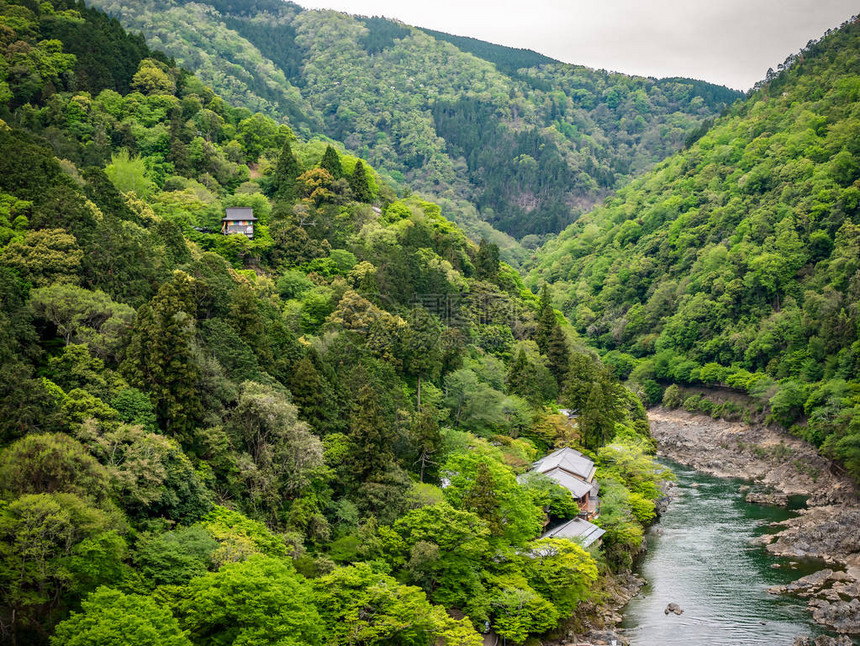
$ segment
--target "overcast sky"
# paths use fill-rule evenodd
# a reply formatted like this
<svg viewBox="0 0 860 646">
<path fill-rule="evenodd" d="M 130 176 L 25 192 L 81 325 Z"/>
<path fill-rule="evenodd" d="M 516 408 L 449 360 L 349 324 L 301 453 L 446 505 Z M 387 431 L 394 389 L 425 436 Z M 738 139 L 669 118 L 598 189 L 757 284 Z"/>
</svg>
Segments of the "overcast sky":
<svg viewBox="0 0 860 646">
<path fill-rule="evenodd" d="M 529 48 L 566 62 L 634 74 L 659 77 L 680 76 L 698 78 L 746 90 L 789 55 L 831 27 L 836 27 L 859 10 L 857 0 L 297 0 L 303 7 L 334 9 L 360 15 L 382 15 L 415 25 L 516 47 Z"/>
</svg>

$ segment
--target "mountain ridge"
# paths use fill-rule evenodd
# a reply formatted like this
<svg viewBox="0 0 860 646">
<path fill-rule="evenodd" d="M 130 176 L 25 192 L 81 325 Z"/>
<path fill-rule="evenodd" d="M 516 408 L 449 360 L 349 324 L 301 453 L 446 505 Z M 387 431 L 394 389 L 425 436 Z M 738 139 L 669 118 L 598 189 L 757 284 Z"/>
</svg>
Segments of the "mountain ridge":
<svg viewBox="0 0 860 646">
<path fill-rule="evenodd" d="M 527 283 L 550 282 L 576 328 L 633 379 L 654 404 L 660 399 L 661 384 L 729 386 L 751 395 L 772 417 L 818 446 L 829 457 L 844 461 L 856 478 L 860 471 L 857 449 L 860 414 L 860 343 L 858 339 L 860 272 L 860 146 L 860 77 L 855 63 L 860 52 L 860 23 L 855 17 L 794 55 L 690 146 L 618 192 L 539 251 Z M 712 412 L 720 404 L 694 398 L 688 406 Z M 670 398 L 675 406 L 683 403 L 676 388 Z"/>
<path fill-rule="evenodd" d="M 580 213 L 651 164 L 683 146 L 686 136 L 740 93 L 719 96 L 700 82 L 661 81 L 611 74 L 555 63 L 560 69 L 542 74 L 499 71 L 500 54 L 523 56 L 519 51 L 484 43 L 496 62 L 475 57 L 431 36 L 428 31 L 380 18 L 360 18 L 328 11 L 297 11 L 296 5 L 267 2 L 230 14 L 231 3 L 183 3 L 149 0 L 132 3 L 98 0 L 93 4 L 120 18 L 126 26 L 141 32 L 229 97 L 230 69 L 218 70 L 213 61 L 197 61 L 183 50 L 183 38 L 216 52 L 221 42 L 232 51 L 257 43 L 245 59 L 264 72 L 274 59 L 283 75 L 270 84 L 296 85 L 291 105 L 314 123 L 324 122 L 325 128 L 296 129 L 305 136 L 321 131 L 367 159 L 395 182 L 432 197 L 476 238 L 485 237 L 514 252 L 516 245 L 490 230 L 488 225 L 521 239 L 527 235 L 545 236 L 559 230 Z M 478 109 L 490 132 L 465 150 L 461 144 L 475 116 Z M 314 33 L 325 33 L 332 46 L 313 42 Z M 232 32 L 220 33 L 212 18 L 225 22 Z M 436 121 L 444 111 L 447 116 L 444 132 Z M 240 101 L 254 93 L 245 90 L 235 96 Z M 339 74 L 346 64 L 352 70 L 348 76 Z M 196 24 L 182 17 L 193 12 Z M 208 5 L 216 15 L 200 10 Z M 331 56 L 340 49 L 337 64 Z M 519 250 L 518 262 L 527 255 Z"/>
</svg>

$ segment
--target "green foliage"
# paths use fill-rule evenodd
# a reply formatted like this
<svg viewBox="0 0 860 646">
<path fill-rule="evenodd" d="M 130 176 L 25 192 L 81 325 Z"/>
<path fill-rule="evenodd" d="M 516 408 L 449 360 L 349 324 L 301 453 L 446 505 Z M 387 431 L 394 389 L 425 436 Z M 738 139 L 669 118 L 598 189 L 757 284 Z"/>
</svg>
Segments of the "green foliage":
<svg viewBox="0 0 860 646">
<path fill-rule="evenodd" d="M 157 603 L 153 598 L 140 595 L 128 595 L 118 590 L 102 587 L 82 602 L 82 612 L 75 613 L 57 626 L 56 632 L 51 641 L 52 646 L 123 646 L 131 643 L 142 646 L 190 646 L 191 642 L 170 611 Z"/>
<path fill-rule="evenodd" d="M 320 618 L 317 612 L 311 587 L 287 562 L 260 555 L 252 555 L 244 562 L 226 564 L 217 572 L 207 574 L 192 580 L 187 587 L 188 595 L 180 607 L 182 626 L 188 628 L 193 644 L 230 644 L 239 643 L 257 646 L 281 644 L 323 644 L 323 633 Z"/>
<path fill-rule="evenodd" d="M 544 247 L 528 283 L 555 282 L 555 293 L 567 295 L 561 309 L 570 315 L 575 328 L 603 350 L 653 358 L 653 374 L 646 375 L 647 362 L 635 368 L 631 377 L 652 403 L 658 403 L 656 383 L 725 385 L 750 395 L 784 426 L 801 422 L 808 391 L 831 379 L 854 380 L 856 375 L 858 315 L 856 296 L 858 238 L 856 130 L 859 116 L 853 100 L 854 71 L 848 62 L 860 43 L 860 29 L 855 20 L 813 42 L 782 71 L 763 82 L 743 104 L 736 105 L 685 150 L 626 187 Z M 806 434 L 820 444 L 832 433 L 831 457 L 845 430 L 823 421 L 835 412 L 826 408 L 811 417 Z M 684 407 L 717 415 L 724 414 L 700 397 Z M 680 404 L 673 390 L 666 403 Z"/>
<path fill-rule="evenodd" d="M 680 407 L 683 402 L 682 396 L 679 387 L 675 384 L 671 384 L 664 392 L 662 400 L 663 405 L 674 409 Z"/>
<path fill-rule="evenodd" d="M 273 0 L 214 0 L 211 8 L 180 1 L 159 16 L 160 43 L 176 45 L 200 28 L 208 35 L 194 51 L 207 74 L 223 67 L 212 53 L 232 47 L 229 94 L 255 102 L 269 115 L 231 106 L 203 83 L 93 9 L 55 0 L 38 5 L 0 6 L 3 58 L 17 71 L 1 78 L 0 171 L 0 583 L 6 634 L 19 643 L 197 643 L 201 644 L 428 643 L 477 646 L 483 621 L 513 641 L 550 629 L 584 599 L 593 561 L 571 546 L 535 562 L 527 555 L 547 513 L 563 519 L 578 512 L 568 491 L 540 477 L 518 483 L 515 475 L 555 442 L 576 441 L 576 425 L 545 414 L 563 384 L 585 406 L 596 382 L 618 439 L 645 435 L 642 405 L 614 380 L 627 369 L 626 357 L 614 357 L 612 374 L 581 352 L 576 336 L 546 294 L 538 300 L 503 258 L 515 243 L 490 228 L 462 198 L 470 192 L 467 168 L 456 178 L 443 142 L 431 133 L 432 107 L 370 97 L 392 126 L 377 138 L 351 81 L 331 72 L 338 60 L 320 66 L 319 17 Z M 358 79 L 367 75 L 364 55 L 411 68 L 419 51 L 431 54 L 413 78 L 426 85 L 435 62 L 459 78 L 438 101 L 451 101 L 467 84 L 503 109 L 526 86 L 402 24 L 345 18 L 332 29 L 360 26 L 355 38 L 327 44 L 334 59 L 360 39 L 364 50 L 351 64 Z M 321 70 L 343 86 L 343 102 L 327 122 L 379 164 L 379 171 L 327 137 L 312 136 L 324 120 L 315 74 Z M 224 207 L 251 206 L 258 218 L 253 239 L 217 234 Z M 287 83 L 270 84 L 272 68 L 242 38 L 264 45 L 295 79 L 307 76 L 308 101 Z M 647 521 L 649 500 L 630 479 L 624 503 L 635 523 Z M 391 188 L 408 173 L 410 183 L 449 196 L 439 205 Z M 442 211 L 468 216 L 484 241 L 476 246 Z M 151 0 L 113 9 L 126 20 L 157 7 Z M 842 158 L 830 170 L 843 181 L 855 171 Z M 530 132 L 520 144 L 542 145 L 555 135 Z M 555 146 L 572 165 L 580 158 L 561 138 Z M 515 172 L 530 173 L 530 160 L 520 154 Z M 526 130 L 540 127 L 543 117 L 530 111 Z M 767 391 L 777 384 L 748 379 Z M 851 452 L 850 440 L 831 450 Z"/>
<path fill-rule="evenodd" d="M 38 634 L 37 627 L 43 622 L 49 625 L 51 614 L 63 606 L 70 592 L 82 595 L 102 584 L 116 581 L 122 573 L 122 561 L 125 555 L 125 543 L 116 531 L 122 527 L 119 519 L 90 506 L 76 495 L 69 493 L 41 493 L 24 495 L 4 506 L 0 515 L 0 577 L 3 605 L 14 612 L 10 630 L 23 640 L 30 634 Z"/>
<path fill-rule="evenodd" d="M 560 63 L 537 54 L 425 30 L 414 29 L 380 18 L 360 18 L 304 11 L 293 5 L 266 7 L 266 21 L 240 7 L 212 0 L 204 13 L 185 3 L 171 6 L 153 0 L 134 7 L 121 6 L 117 0 L 98 0 L 97 6 L 120 16 L 127 27 L 142 31 L 225 96 L 252 109 L 287 118 L 297 130 L 313 127 L 366 153 L 367 160 L 399 182 L 407 178 L 416 190 L 446 198 L 460 223 L 468 224 L 475 238 L 487 237 L 515 252 L 515 243 L 488 224 L 517 236 L 558 231 L 580 214 L 568 205 L 576 200 L 589 204 L 683 146 L 687 133 L 740 97 L 739 93 L 691 79 L 650 79 L 613 74 Z M 371 201 L 353 188 L 357 200 Z"/>
<path fill-rule="evenodd" d="M 27 494 L 45 494 L 66 493 L 73 494 L 96 503 L 105 503 L 109 489 L 109 474 L 89 453 L 84 446 L 69 436 L 62 434 L 32 434 L 24 437 L 4 449 L 0 455 L 0 486 L 6 496 L 17 497 Z"/>
<path fill-rule="evenodd" d="M 417 646 L 438 641 L 457 646 L 475 646 L 482 643 L 480 635 L 474 631 L 467 618 L 458 621 L 449 617 L 441 607 L 431 605 L 419 588 L 402 585 L 390 576 L 374 572 L 366 563 L 339 569 L 315 582 L 317 599 L 325 625 L 334 643 L 378 645 L 392 643 Z"/>
<path fill-rule="evenodd" d="M 184 585 L 195 577 L 204 575 L 213 564 L 211 556 L 219 544 L 204 528 L 196 525 L 156 535 L 145 535 L 139 539 L 134 554 L 134 560 L 140 574 L 154 586 L 163 585 Z"/>
<path fill-rule="evenodd" d="M 487 617 L 486 592 L 481 577 L 481 565 L 490 553 L 489 532 L 484 521 L 472 513 L 454 509 L 447 502 L 410 511 L 393 524 L 394 533 L 384 535 L 385 549 L 405 571 L 407 582 L 418 585 L 428 593 L 432 601 L 448 607 L 464 608 L 475 621 Z"/>
<path fill-rule="evenodd" d="M 561 615 L 571 613 L 579 602 L 587 598 L 590 587 L 596 581 L 598 574 L 597 564 L 592 556 L 578 545 L 570 541 L 558 539 L 542 539 L 529 544 L 530 554 L 526 569 L 532 587 L 555 605 Z"/>
<path fill-rule="evenodd" d="M 541 511 L 527 492 L 518 484 L 512 471 L 505 465 L 495 460 L 472 453 L 452 455 L 444 465 L 443 472 L 450 483 L 445 490 L 446 498 L 457 506 L 475 513 L 486 521 L 493 536 L 503 536 L 508 542 L 519 545 L 535 537 L 541 529 Z"/>
<path fill-rule="evenodd" d="M 150 393 L 160 426 L 180 439 L 186 440 L 199 408 L 195 387 L 198 371 L 190 347 L 193 330 L 193 319 L 191 315 L 191 288 L 189 276 L 177 272 L 172 281 L 164 283 L 150 304 L 141 306 L 138 312 L 134 331 L 123 367 L 124 372 L 132 385 Z"/>
</svg>

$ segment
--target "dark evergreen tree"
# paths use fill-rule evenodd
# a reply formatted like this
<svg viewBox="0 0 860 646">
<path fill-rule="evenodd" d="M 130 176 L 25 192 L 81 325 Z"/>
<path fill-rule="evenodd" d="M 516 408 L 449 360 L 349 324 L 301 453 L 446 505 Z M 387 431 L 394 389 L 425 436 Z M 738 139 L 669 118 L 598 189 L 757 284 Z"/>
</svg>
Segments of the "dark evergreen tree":
<svg viewBox="0 0 860 646">
<path fill-rule="evenodd" d="M 174 278 L 163 285 L 150 303 L 140 307 L 123 370 L 130 384 L 150 394 L 161 428 L 187 445 L 191 442 L 194 424 L 200 413 L 200 405 L 196 391 L 198 372 L 191 349 L 195 322 L 189 313 L 192 309 L 190 281 L 185 273 L 177 273 Z"/>
<path fill-rule="evenodd" d="M 292 151 L 289 139 L 287 139 L 284 144 L 271 177 L 270 192 L 271 196 L 280 201 L 292 201 L 296 200 L 299 194 L 298 186 L 296 181 L 301 173 L 301 171 L 298 161 Z"/>
<path fill-rule="evenodd" d="M 482 239 L 475 259 L 475 274 L 478 279 L 494 281 L 498 278 L 499 268 L 499 247 L 493 243 L 489 243 L 486 239 Z"/>
<path fill-rule="evenodd" d="M 551 333 L 546 354 L 549 369 L 559 386 L 563 383 L 569 371 L 570 355 L 565 334 L 560 326 L 556 324 Z"/>
<path fill-rule="evenodd" d="M 591 390 L 591 385 L 599 379 L 596 363 L 593 359 L 584 353 L 574 352 L 569 358 L 569 367 L 563 389 L 561 400 L 566 407 L 574 411 L 579 411 L 583 410 Z"/>
<path fill-rule="evenodd" d="M 326 149 L 321 161 L 320 166 L 323 169 L 328 171 L 334 180 L 340 179 L 344 176 L 344 172 L 342 166 L 339 155 L 335 149 L 330 144 Z"/>
<path fill-rule="evenodd" d="M 412 430 L 413 438 L 418 450 L 417 463 L 420 483 L 426 480 L 438 483 L 438 476 L 439 466 L 442 460 L 442 452 L 444 445 L 444 439 L 434 414 L 436 411 L 429 410 L 425 407 L 416 414 Z"/>
<path fill-rule="evenodd" d="M 332 414 L 332 405 L 330 387 L 314 366 L 313 362 L 308 356 L 304 356 L 295 366 L 289 385 L 293 398 L 294 403 L 299 407 L 299 416 L 310 424 L 318 434 L 324 434 L 330 429 Z"/>
<path fill-rule="evenodd" d="M 553 330 L 558 326 L 558 324 L 547 284 L 544 284 L 541 293 L 539 304 L 538 323 L 535 340 L 542 354 L 547 354 Z"/>
<path fill-rule="evenodd" d="M 258 301 L 252 288 L 248 284 L 244 283 L 232 292 L 229 321 L 238 334 L 254 351 L 258 358 L 264 362 L 270 361 L 265 325 Z"/>
<path fill-rule="evenodd" d="M 394 455 L 392 447 L 392 436 L 380 407 L 378 394 L 370 383 L 370 376 L 361 365 L 354 373 L 354 377 L 359 386 L 353 403 L 349 431 L 350 445 L 349 464 L 351 476 L 358 482 L 365 481 L 388 470 L 394 463 Z"/>
<path fill-rule="evenodd" d="M 354 196 L 355 200 L 359 202 L 369 203 L 373 200 L 365 168 L 361 160 L 357 160 L 353 174 L 350 178 L 349 184 Z"/>
<path fill-rule="evenodd" d="M 406 366 L 407 372 L 416 378 L 417 384 L 417 407 L 421 408 L 421 383 L 422 377 L 431 378 L 438 373 L 441 368 L 442 357 L 441 344 L 441 329 L 435 318 L 424 307 L 418 306 L 413 309 L 413 314 L 409 330 L 405 336 Z"/>
<path fill-rule="evenodd" d="M 557 392 L 557 385 L 553 375 L 543 365 L 539 365 L 529 359 L 524 348 L 521 348 L 509 369 L 506 379 L 508 392 L 523 398 L 535 407 L 541 406 L 546 400 L 553 399 Z"/>
<path fill-rule="evenodd" d="M 613 401 L 605 395 L 605 386 L 601 379 L 592 383 L 591 389 L 579 419 L 579 426 L 584 446 L 590 450 L 595 451 L 613 437 L 615 420 L 611 411 Z"/>
</svg>

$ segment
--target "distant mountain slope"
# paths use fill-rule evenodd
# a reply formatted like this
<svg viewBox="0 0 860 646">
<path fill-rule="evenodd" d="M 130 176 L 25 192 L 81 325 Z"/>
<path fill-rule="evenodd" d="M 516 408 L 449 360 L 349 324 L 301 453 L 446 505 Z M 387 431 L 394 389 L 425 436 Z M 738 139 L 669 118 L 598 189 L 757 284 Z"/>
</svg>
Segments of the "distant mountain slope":
<svg viewBox="0 0 860 646">
<path fill-rule="evenodd" d="M 783 72 L 770 76 L 747 101 L 735 108 L 689 149 L 664 162 L 579 221 L 540 251 L 531 282 L 552 281 L 575 325 L 601 348 L 655 359 L 638 367 L 639 377 L 687 384 L 724 383 L 745 389 L 769 404 L 777 420 L 787 424 L 809 417 L 809 427 L 802 432 L 832 455 L 849 461 L 860 476 L 860 305 L 860 31 L 856 19 L 788 60 Z"/>
<path fill-rule="evenodd" d="M 663 81 L 608 73 L 557 63 L 539 54 L 497 46 L 470 39 L 420 30 L 380 18 L 357 18 L 333 12 L 301 10 L 297 5 L 266 0 L 243 3 L 227 0 L 196 3 L 179 0 L 92 0 L 92 4 L 116 16 L 129 28 L 142 31 L 154 46 L 165 50 L 227 98 L 287 119 L 292 126 L 307 136 L 317 131 L 339 140 L 393 178 L 440 201 L 448 213 L 478 232 L 480 219 L 516 237 L 557 232 L 632 177 L 682 147 L 687 136 L 741 94 L 700 82 L 681 80 Z"/>
<path fill-rule="evenodd" d="M 560 63 L 560 61 L 528 49 L 510 47 L 491 43 L 474 38 L 454 35 L 443 32 L 422 28 L 423 31 L 437 39 L 451 43 L 463 52 L 470 53 L 481 59 L 494 63 L 499 70 L 508 73 L 516 72 L 522 68 L 535 67 L 547 64 Z"/>
</svg>

